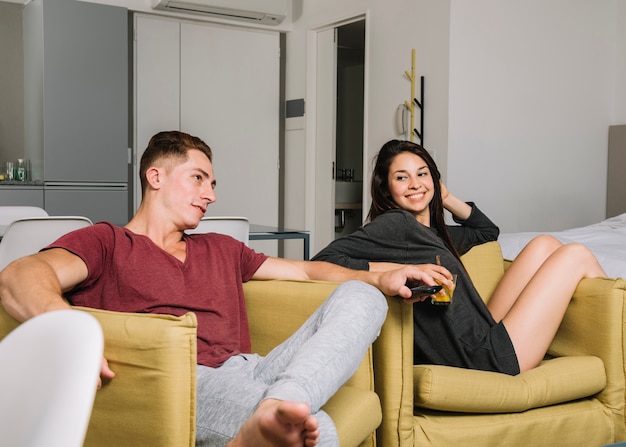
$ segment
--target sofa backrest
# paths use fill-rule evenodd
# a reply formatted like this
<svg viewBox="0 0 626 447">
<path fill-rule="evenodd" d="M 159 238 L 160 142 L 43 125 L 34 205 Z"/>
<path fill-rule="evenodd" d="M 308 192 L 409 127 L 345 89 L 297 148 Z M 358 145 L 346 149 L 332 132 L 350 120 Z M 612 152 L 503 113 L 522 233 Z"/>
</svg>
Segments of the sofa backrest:
<svg viewBox="0 0 626 447">
<path fill-rule="evenodd" d="M 488 301 L 504 273 L 504 263 L 501 248 L 498 242 L 494 241 L 475 246 L 461 258 L 466 269 L 476 288 L 485 302 Z"/>
</svg>

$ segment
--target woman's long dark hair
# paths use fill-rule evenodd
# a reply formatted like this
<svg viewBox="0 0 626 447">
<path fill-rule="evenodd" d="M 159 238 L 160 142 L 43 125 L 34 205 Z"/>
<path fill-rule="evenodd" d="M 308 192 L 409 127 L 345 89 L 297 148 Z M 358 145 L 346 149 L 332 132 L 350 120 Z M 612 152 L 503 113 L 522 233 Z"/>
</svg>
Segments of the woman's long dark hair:
<svg viewBox="0 0 626 447">
<path fill-rule="evenodd" d="M 390 165 L 398 154 L 406 152 L 416 155 L 425 161 L 433 179 L 434 189 L 433 198 L 429 204 L 430 220 L 430 226 L 435 228 L 446 246 L 456 257 L 460 259 L 458 252 L 455 248 L 445 223 L 444 210 L 441 194 L 440 172 L 430 154 L 420 145 L 409 141 L 395 140 L 390 140 L 382 146 L 374 161 L 374 167 L 371 182 L 371 193 L 372 201 L 366 221 L 371 221 L 388 210 L 402 209 L 392 200 L 388 182 Z"/>
</svg>

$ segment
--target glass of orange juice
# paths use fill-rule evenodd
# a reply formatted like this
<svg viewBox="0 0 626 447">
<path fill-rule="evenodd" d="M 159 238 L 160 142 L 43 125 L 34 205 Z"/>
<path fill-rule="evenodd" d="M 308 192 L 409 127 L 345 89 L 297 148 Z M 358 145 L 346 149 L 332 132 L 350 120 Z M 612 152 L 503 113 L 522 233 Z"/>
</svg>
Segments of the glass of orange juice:
<svg viewBox="0 0 626 447">
<path fill-rule="evenodd" d="M 442 289 L 434 295 L 433 295 L 431 299 L 431 303 L 437 305 L 449 305 L 452 301 L 455 288 L 456 288 L 457 274 L 452 274 L 452 286 L 448 287 L 444 285 Z"/>
</svg>

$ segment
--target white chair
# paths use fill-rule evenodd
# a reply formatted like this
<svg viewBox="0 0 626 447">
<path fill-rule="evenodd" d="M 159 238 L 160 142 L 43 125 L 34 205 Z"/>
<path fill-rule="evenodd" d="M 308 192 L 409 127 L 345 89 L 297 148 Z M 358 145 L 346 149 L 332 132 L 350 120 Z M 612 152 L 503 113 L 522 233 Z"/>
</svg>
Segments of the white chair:
<svg viewBox="0 0 626 447">
<path fill-rule="evenodd" d="M 244 217 L 222 216 L 203 217 L 195 229 L 187 230 L 185 232 L 189 234 L 200 233 L 207 233 L 211 232 L 216 233 L 226 234 L 248 245 L 249 241 L 249 231 L 250 227 L 248 219 Z"/>
<path fill-rule="evenodd" d="M 79 447 L 83 444 L 95 397 L 103 354 L 103 332 L 98 322 L 92 315 L 76 310 L 59 310 L 42 314 L 21 324 L 0 341 L 0 425 L 1 444 L 13 447 Z"/>
<path fill-rule="evenodd" d="M 4 269 L 10 262 L 21 257 L 35 253 L 68 232 L 92 225 L 92 222 L 88 218 L 80 216 L 48 216 L 46 217 L 35 217 L 18 219 L 10 223 L 6 230 L 4 235 L 0 241 L 0 270 Z"/>
<path fill-rule="evenodd" d="M 43 208 L 32 206 L 0 206 L 0 236 L 1 238 L 9 224 L 15 220 L 28 217 L 41 217 L 48 216 L 48 214 Z"/>
</svg>

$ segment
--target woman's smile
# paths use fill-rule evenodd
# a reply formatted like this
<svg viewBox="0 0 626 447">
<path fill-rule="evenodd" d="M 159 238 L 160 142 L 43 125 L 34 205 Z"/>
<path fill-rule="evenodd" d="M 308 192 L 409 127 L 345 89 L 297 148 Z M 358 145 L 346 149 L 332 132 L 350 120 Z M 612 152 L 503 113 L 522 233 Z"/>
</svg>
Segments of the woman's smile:
<svg viewBox="0 0 626 447">
<path fill-rule="evenodd" d="M 432 176 L 426 163 L 421 157 L 409 152 L 402 152 L 396 156 L 390 164 L 388 181 L 389 183 L 389 191 L 392 199 L 396 204 L 399 207 L 414 214 L 419 221 L 428 226 L 430 225 L 429 205 L 433 197 L 434 186 Z"/>
</svg>

